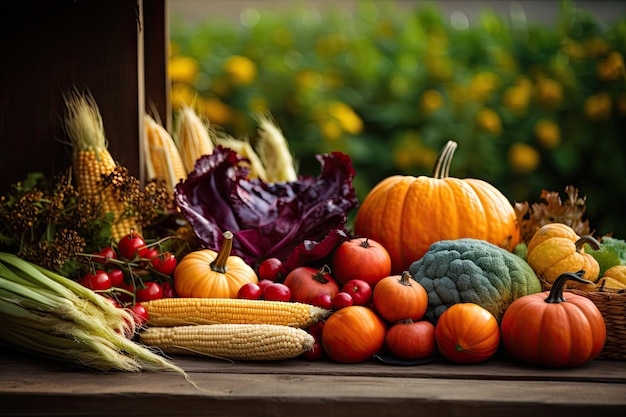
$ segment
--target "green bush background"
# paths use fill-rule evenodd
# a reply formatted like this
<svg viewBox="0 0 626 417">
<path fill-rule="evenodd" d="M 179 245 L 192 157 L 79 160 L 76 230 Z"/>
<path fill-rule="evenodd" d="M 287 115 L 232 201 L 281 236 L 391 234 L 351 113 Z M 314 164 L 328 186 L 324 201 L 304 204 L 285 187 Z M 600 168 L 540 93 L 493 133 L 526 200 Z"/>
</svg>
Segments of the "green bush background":
<svg viewBox="0 0 626 417">
<path fill-rule="evenodd" d="M 625 137 L 626 83 L 623 58 L 626 54 L 626 19 L 621 18 L 608 26 L 599 23 L 593 15 L 564 1 L 556 26 L 536 25 L 521 12 L 504 18 L 485 8 L 478 20 L 469 25 L 446 18 L 435 6 L 422 6 L 408 11 L 392 2 L 361 1 L 355 13 L 330 7 L 318 10 L 289 6 L 280 11 L 250 11 L 239 26 L 229 19 L 213 17 L 193 25 L 174 20 L 171 26 L 172 46 L 170 64 L 173 109 L 192 102 L 214 126 L 234 136 L 254 139 L 257 126 L 255 114 L 269 111 L 288 140 L 302 174 L 317 174 L 320 168 L 314 154 L 337 150 L 350 154 L 358 175 L 354 183 L 361 201 L 378 181 L 391 174 L 430 175 L 438 151 L 450 138 L 459 144 L 451 169 L 451 176 L 480 178 L 498 187 L 511 201 L 539 202 L 542 189 L 564 193 L 566 185 L 574 185 L 587 200 L 587 218 L 597 235 L 609 233 L 626 239 L 626 141 Z"/>
</svg>

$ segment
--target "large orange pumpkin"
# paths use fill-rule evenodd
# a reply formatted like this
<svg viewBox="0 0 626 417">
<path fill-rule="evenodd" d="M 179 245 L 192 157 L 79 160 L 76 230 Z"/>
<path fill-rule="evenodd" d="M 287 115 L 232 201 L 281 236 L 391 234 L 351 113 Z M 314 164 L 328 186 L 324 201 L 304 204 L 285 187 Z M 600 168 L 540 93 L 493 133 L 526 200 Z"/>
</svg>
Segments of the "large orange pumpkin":
<svg viewBox="0 0 626 417">
<path fill-rule="evenodd" d="M 396 175 L 386 178 L 373 188 L 363 201 L 355 217 L 354 228 L 355 234 L 359 236 L 367 236 L 383 245 L 392 258 L 392 274 L 399 274 L 424 255 L 432 243 L 442 240 L 452 240 L 460 238 L 473 238 L 483 240 L 512 251 L 520 240 L 520 231 L 513 205 L 499 190 L 485 181 L 470 178 L 460 179 L 448 176 L 452 158 L 457 146 L 456 142 L 450 140 L 442 150 L 434 168 L 432 177 L 424 176 L 417 177 Z"/>
</svg>

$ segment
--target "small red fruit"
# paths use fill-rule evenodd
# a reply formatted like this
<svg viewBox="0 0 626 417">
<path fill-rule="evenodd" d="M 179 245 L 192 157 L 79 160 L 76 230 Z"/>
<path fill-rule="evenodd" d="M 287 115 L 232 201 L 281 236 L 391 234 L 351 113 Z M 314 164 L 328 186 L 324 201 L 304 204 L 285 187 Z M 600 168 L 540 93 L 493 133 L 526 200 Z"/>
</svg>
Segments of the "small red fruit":
<svg viewBox="0 0 626 417">
<path fill-rule="evenodd" d="M 163 298 L 163 289 L 160 283 L 152 281 L 148 282 L 144 282 L 142 287 L 138 287 L 136 291 L 136 297 L 137 301 L 141 302 L 159 299 Z"/>
<path fill-rule="evenodd" d="M 240 287 L 240 288 L 236 297 L 242 299 L 246 299 L 257 300 L 262 298 L 263 292 L 261 288 L 258 284 L 254 283 L 247 283 Z"/>
<path fill-rule="evenodd" d="M 158 272 L 165 275 L 171 275 L 174 271 L 177 265 L 177 261 L 175 255 L 168 251 L 159 253 L 155 256 L 149 258 L 151 267 Z"/>
<path fill-rule="evenodd" d="M 339 292 L 334 296 L 332 300 L 334 309 L 337 310 L 350 306 L 352 306 L 354 303 L 352 296 L 349 293 L 341 291 L 342 292 Z"/>
<path fill-rule="evenodd" d="M 303 357 L 308 360 L 313 361 L 322 360 L 325 356 L 325 354 L 321 341 L 316 341 L 313 345 L 312 349 L 307 351 L 303 353 Z"/>
<path fill-rule="evenodd" d="M 134 320 L 137 327 L 141 327 L 147 323 L 149 318 L 147 309 L 140 303 L 135 303 L 134 305 L 128 308 Z"/>
<path fill-rule="evenodd" d="M 262 291 L 268 286 L 274 283 L 273 281 L 266 279 L 261 279 L 258 283 L 258 285 Z"/>
<path fill-rule="evenodd" d="M 137 257 L 145 258 L 148 249 L 145 242 L 143 238 L 133 230 L 127 235 L 121 238 L 118 243 L 118 252 L 123 258 L 131 260 Z"/>
<path fill-rule="evenodd" d="M 281 283 L 272 283 L 266 287 L 263 291 L 263 297 L 265 300 L 276 301 L 291 301 L 291 292 L 289 288 L 285 285 Z"/>
<path fill-rule="evenodd" d="M 110 289 L 112 287 L 111 283 L 111 279 L 107 272 L 103 270 L 96 270 L 93 272 L 89 272 L 82 277 L 80 283 L 87 288 L 97 291 L 101 291 Z"/>
<path fill-rule="evenodd" d="M 369 283 L 363 280 L 357 279 L 353 279 L 345 283 L 342 288 L 342 292 L 346 292 L 352 296 L 353 300 L 353 305 L 365 305 L 369 304 L 372 300 L 372 288 Z"/>
<path fill-rule="evenodd" d="M 111 286 L 119 288 L 123 285 L 124 281 L 124 272 L 120 269 L 113 269 L 107 272 L 110 278 L 111 282 Z"/>
<path fill-rule="evenodd" d="M 118 259 L 117 254 L 110 246 L 102 249 L 101 251 L 93 253 L 94 257 L 92 258 L 94 262 L 101 263 L 106 263 L 111 259 Z"/>
<path fill-rule="evenodd" d="M 333 309 L 333 299 L 331 295 L 326 293 L 320 293 L 312 300 L 311 304 L 315 306 L 329 310 Z"/>
<path fill-rule="evenodd" d="M 281 260 L 277 258 L 266 258 L 259 266 L 258 275 L 259 279 L 267 279 L 276 282 L 282 281 L 285 277 L 287 272 Z"/>
</svg>

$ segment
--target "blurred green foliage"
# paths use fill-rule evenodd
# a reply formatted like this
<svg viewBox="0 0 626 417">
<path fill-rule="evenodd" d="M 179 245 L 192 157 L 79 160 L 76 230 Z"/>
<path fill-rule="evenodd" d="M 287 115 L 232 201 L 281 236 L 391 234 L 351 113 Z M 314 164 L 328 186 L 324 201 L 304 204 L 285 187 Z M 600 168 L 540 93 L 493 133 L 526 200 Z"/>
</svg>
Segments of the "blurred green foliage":
<svg viewBox="0 0 626 417">
<path fill-rule="evenodd" d="M 476 22 L 450 19 L 433 5 L 409 10 L 393 2 L 359 1 L 356 11 L 329 8 L 314 10 L 291 5 L 280 11 L 263 11 L 260 6 L 242 12 L 242 25 L 216 15 L 195 25 L 172 21 L 170 70 L 174 111 L 183 103 L 193 103 L 215 127 L 237 137 L 255 138 L 256 114 L 269 111 L 288 140 L 302 174 L 318 174 L 319 166 L 314 154 L 336 150 L 350 154 L 358 175 L 354 183 L 361 201 L 378 181 L 389 175 L 429 175 L 439 151 L 450 138 L 460 143 L 451 167 L 451 176 L 480 178 L 498 187 L 511 201 L 539 202 L 542 189 L 564 193 L 566 185 L 574 185 L 587 200 L 587 218 L 597 235 L 609 233 L 626 238 L 626 141 L 625 137 L 626 81 L 623 58 L 626 54 L 626 18 L 606 26 L 568 1 L 563 2 L 557 24 L 549 27 L 533 23 L 518 9 L 505 18 L 486 8 Z"/>
</svg>

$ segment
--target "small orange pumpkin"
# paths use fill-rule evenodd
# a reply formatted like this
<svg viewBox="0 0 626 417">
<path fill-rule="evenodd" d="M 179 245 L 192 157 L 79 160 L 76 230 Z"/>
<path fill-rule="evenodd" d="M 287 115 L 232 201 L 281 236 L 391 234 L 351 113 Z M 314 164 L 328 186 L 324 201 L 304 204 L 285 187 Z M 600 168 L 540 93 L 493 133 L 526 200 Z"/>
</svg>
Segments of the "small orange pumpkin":
<svg viewBox="0 0 626 417">
<path fill-rule="evenodd" d="M 495 355 L 500 343 L 500 330 L 496 318 L 486 309 L 475 303 L 457 303 L 446 309 L 438 319 L 435 330 L 436 341 L 439 352 L 447 359 L 453 362 L 466 364 L 483 362 Z"/>
<path fill-rule="evenodd" d="M 424 176 L 417 177 L 397 175 L 386 178 L 373 188 L 365 198 L 355 217 L 354 228 L 356 235 L 369 237 L 378 242 L 387 249 L 392 260 L 392 274 L 399 274 L 424 255 L 432 243 L 442 240 L 451 240 L 459 238 L 474 238 L 486 241 L 512 251 L 519 242 L 521 237 L 516 215 L 512 204 L 499 190 L 485 181 L 470 178 L 460 179 L 447 176 L 457 144 L 453 141 L 449 141 L 442 150 L 434 168 L 432 177 Z"/>
<path fill-rule="evenodd" d="M 183 258 L 174 271 L 174 284 L 177 294 L 181 297 L 227 298 L 236 298 L 239 290 L 245 283 L 258 283 L 258 278 L 255 271 L 241 258 L 237 256 L 231 256 L 233 234 L 229 231 L 225 231 L 222 245 L 218 253 L 209 249 L 202 249 L 189 253 Z"/>
<path fill-rule="evenodd" d="M 583 285 L 579 282 L 566 287 L 584 289 L 591 289 L 595 287 L 594 283 L 598 280 L 600 269 L 598 262 L 589 254 L 584 253 L 584 244 L 589 244 L 595 249 L 600 249 L 600 243 L 591 236 L 578 236 L 570 226 L 562 223 L 550 223 L 543 226 L 536 232 L 528 243 L 527 252 L 527 262 L 539 276 L 547 282 L 553 284 L 557 277 L 563 273 L 581 270 L 585 271 L 583 278 L 591 282 Z"/>
<path fill-rule="evenodd" d="M 411 275 L 408 271 L 404 271 L 400 276 L 396 275 L 386 277 L 379 281 L 373 290 L 372 301 L 375 309 L 378 314 L 386 320 L 393 323 L 403 320 L 410 319 L 414 321 L 419 321 L 424 315 L 428 306 L 428 296 L 426 291 L 422 285 L 413 279 Z"/>
<path fill-rule="evenodd" d="M 584 284 L 586 280 L 582 279 L 583 271 L 562 273 L 555 281 L 550 291 L 528 295 L 517 299 L 506 310 L 501 323 L 502 342 L 506 350 L 514 357 L 531 364 L 553 367 L 575 367 L 595 358 L 602 352 L 606 338 L 606 326 L 603 316 L 595 304 L 589 298 L 569 292 L 565 297 L 563 291 L 566 280 L 574 280 Z"/>
</svg>

